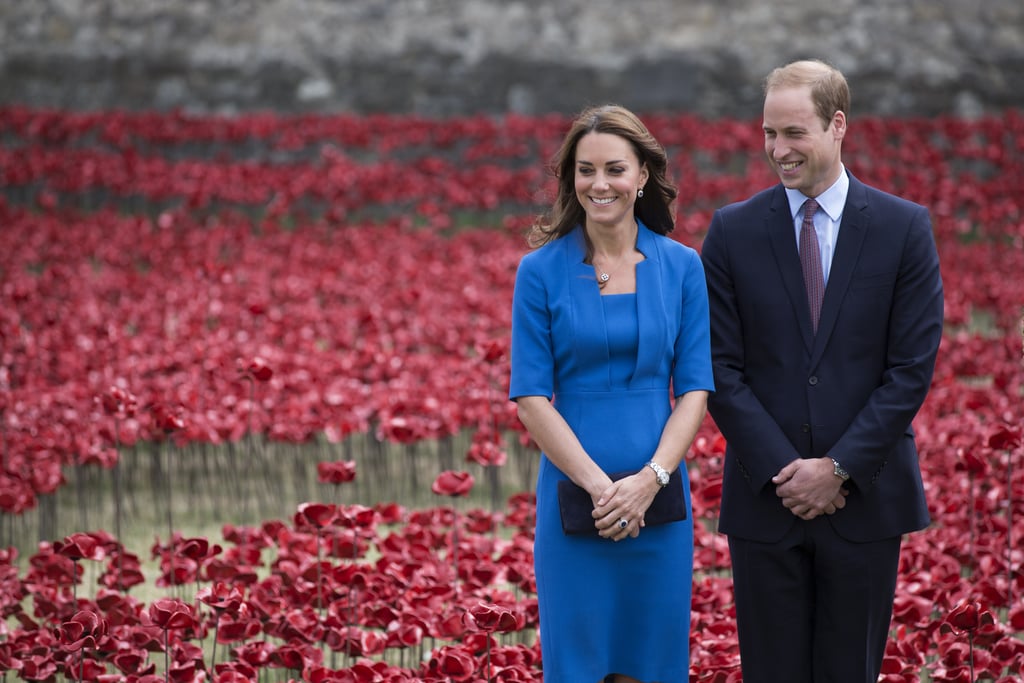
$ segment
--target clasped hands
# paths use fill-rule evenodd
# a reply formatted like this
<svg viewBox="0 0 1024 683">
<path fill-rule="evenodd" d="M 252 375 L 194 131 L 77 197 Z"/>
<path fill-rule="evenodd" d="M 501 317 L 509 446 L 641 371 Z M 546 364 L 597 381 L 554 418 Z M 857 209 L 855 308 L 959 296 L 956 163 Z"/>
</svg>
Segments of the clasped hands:
<svg viewBox="0 0 1024 683">
<path fill-rule="evenodd" d="M 594 502 L 593 516 L 601 537 L 617 541 L 630 537 L 635 538 L 639 535 L 640 529 L 645 526 L 644 515 L 651 504 L 659 488 L 653 476 L 653 471 L 642 471 L 610 483 Z M 619 524 L 619 520 L 627 520 L 627 525 L 623 528 Z"/>
<path fill-rule="evenodd" d="M 830 457 L 823 458 L 797 459 L 789 463 L 771 480 L 776 486 L 776 493 L 782 500 L 783 505 L 795 515 L 805 520 L 810 520 L 822 514 L 831 515 L 846 505 L 845 498 L 850 491 L 842 487 L 843 482 L 834 473 L 834 465 Z"/>
</svg>

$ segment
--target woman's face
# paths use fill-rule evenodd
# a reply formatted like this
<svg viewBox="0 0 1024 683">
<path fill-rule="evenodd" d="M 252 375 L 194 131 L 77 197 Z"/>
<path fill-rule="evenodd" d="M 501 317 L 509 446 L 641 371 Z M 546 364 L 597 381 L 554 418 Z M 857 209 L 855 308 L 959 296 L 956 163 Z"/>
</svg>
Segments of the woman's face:
<svg viewBox="0 0 1024 683">
<path fill-rule="evenodd" d="M 603 227 L 612 228 L 626 226 L 632 228 L 634 221 L 634 206 L 638 192 L 648 180 L 648 169 L 641 164 L 632 146 L 625 138 L 609 133 L 590 132 L 577 142 L 574 179 L 576 196 L 586 214 L 588 227 Z"/>
</svg>

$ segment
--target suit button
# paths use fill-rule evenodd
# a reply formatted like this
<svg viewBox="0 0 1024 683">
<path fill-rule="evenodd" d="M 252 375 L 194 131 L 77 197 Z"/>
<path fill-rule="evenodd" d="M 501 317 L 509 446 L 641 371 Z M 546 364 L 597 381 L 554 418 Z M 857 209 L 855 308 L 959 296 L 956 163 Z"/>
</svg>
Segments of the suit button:
<svg viewBox="0 0 1024 683">
<path fill-rule="evenodd" d="M 808 380 L 808 381 L 811 386 L 815 386 L 818 382 L 818 378 L 815 376 L 811 376 Z"/>
<path fill-rule="evenodd" d="M 809 424 L 802 424 L 801 427 L 802 432 L 807 433 L 811 432 L 811 428 Z"/>
</svg>

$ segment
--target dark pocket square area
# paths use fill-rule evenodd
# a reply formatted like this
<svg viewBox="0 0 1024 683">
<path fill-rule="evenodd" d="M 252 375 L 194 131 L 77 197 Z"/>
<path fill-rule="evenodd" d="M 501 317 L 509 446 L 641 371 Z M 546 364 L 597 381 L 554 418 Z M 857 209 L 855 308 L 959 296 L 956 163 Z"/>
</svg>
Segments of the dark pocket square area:
<svg viewBox="0 0 1024 683">
<path fill-rule="evenodd" d="M 589 494 L 570 480 L 559 480 L 557 492 L 563 532 L 567 535 L 576 535 L 599 536 L 592 516 L 593 502 Z M 677 469 L 671 473 L 669 483 L 657 493 L 644 518 L 646 526 L 652 526 L 685 520 L 687 515 L 681 470 Z M 613 482 L 636 473 L 635 470 L 608 474 Z"/>
</svg>

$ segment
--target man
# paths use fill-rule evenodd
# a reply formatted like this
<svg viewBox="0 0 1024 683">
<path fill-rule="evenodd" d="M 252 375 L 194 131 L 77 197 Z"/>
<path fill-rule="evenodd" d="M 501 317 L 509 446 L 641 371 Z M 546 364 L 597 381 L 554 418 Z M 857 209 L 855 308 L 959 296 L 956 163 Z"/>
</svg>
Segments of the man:
<svg viewBox="0 0 1024 683">
<path fill-rule="evenodd" d="M 766 156 L 782 183 L 715 212 L 702 251 L 709 292 L 715 385 L 708 409 L 727 441 L 720 530 L 729 536 L 744 683 L 876 682 L 892 614 L 901 536 L 929 524 L 911 423 L 929 389 L 943 325 L 942 283 L 929 215 L 926 208 L 866 186 L 847 171 L 840 157 L 851 97 L 843 74 L 821 61 L 799 61 L 775 70 L 766 78 L 763 120 Z"/>
</svg>

